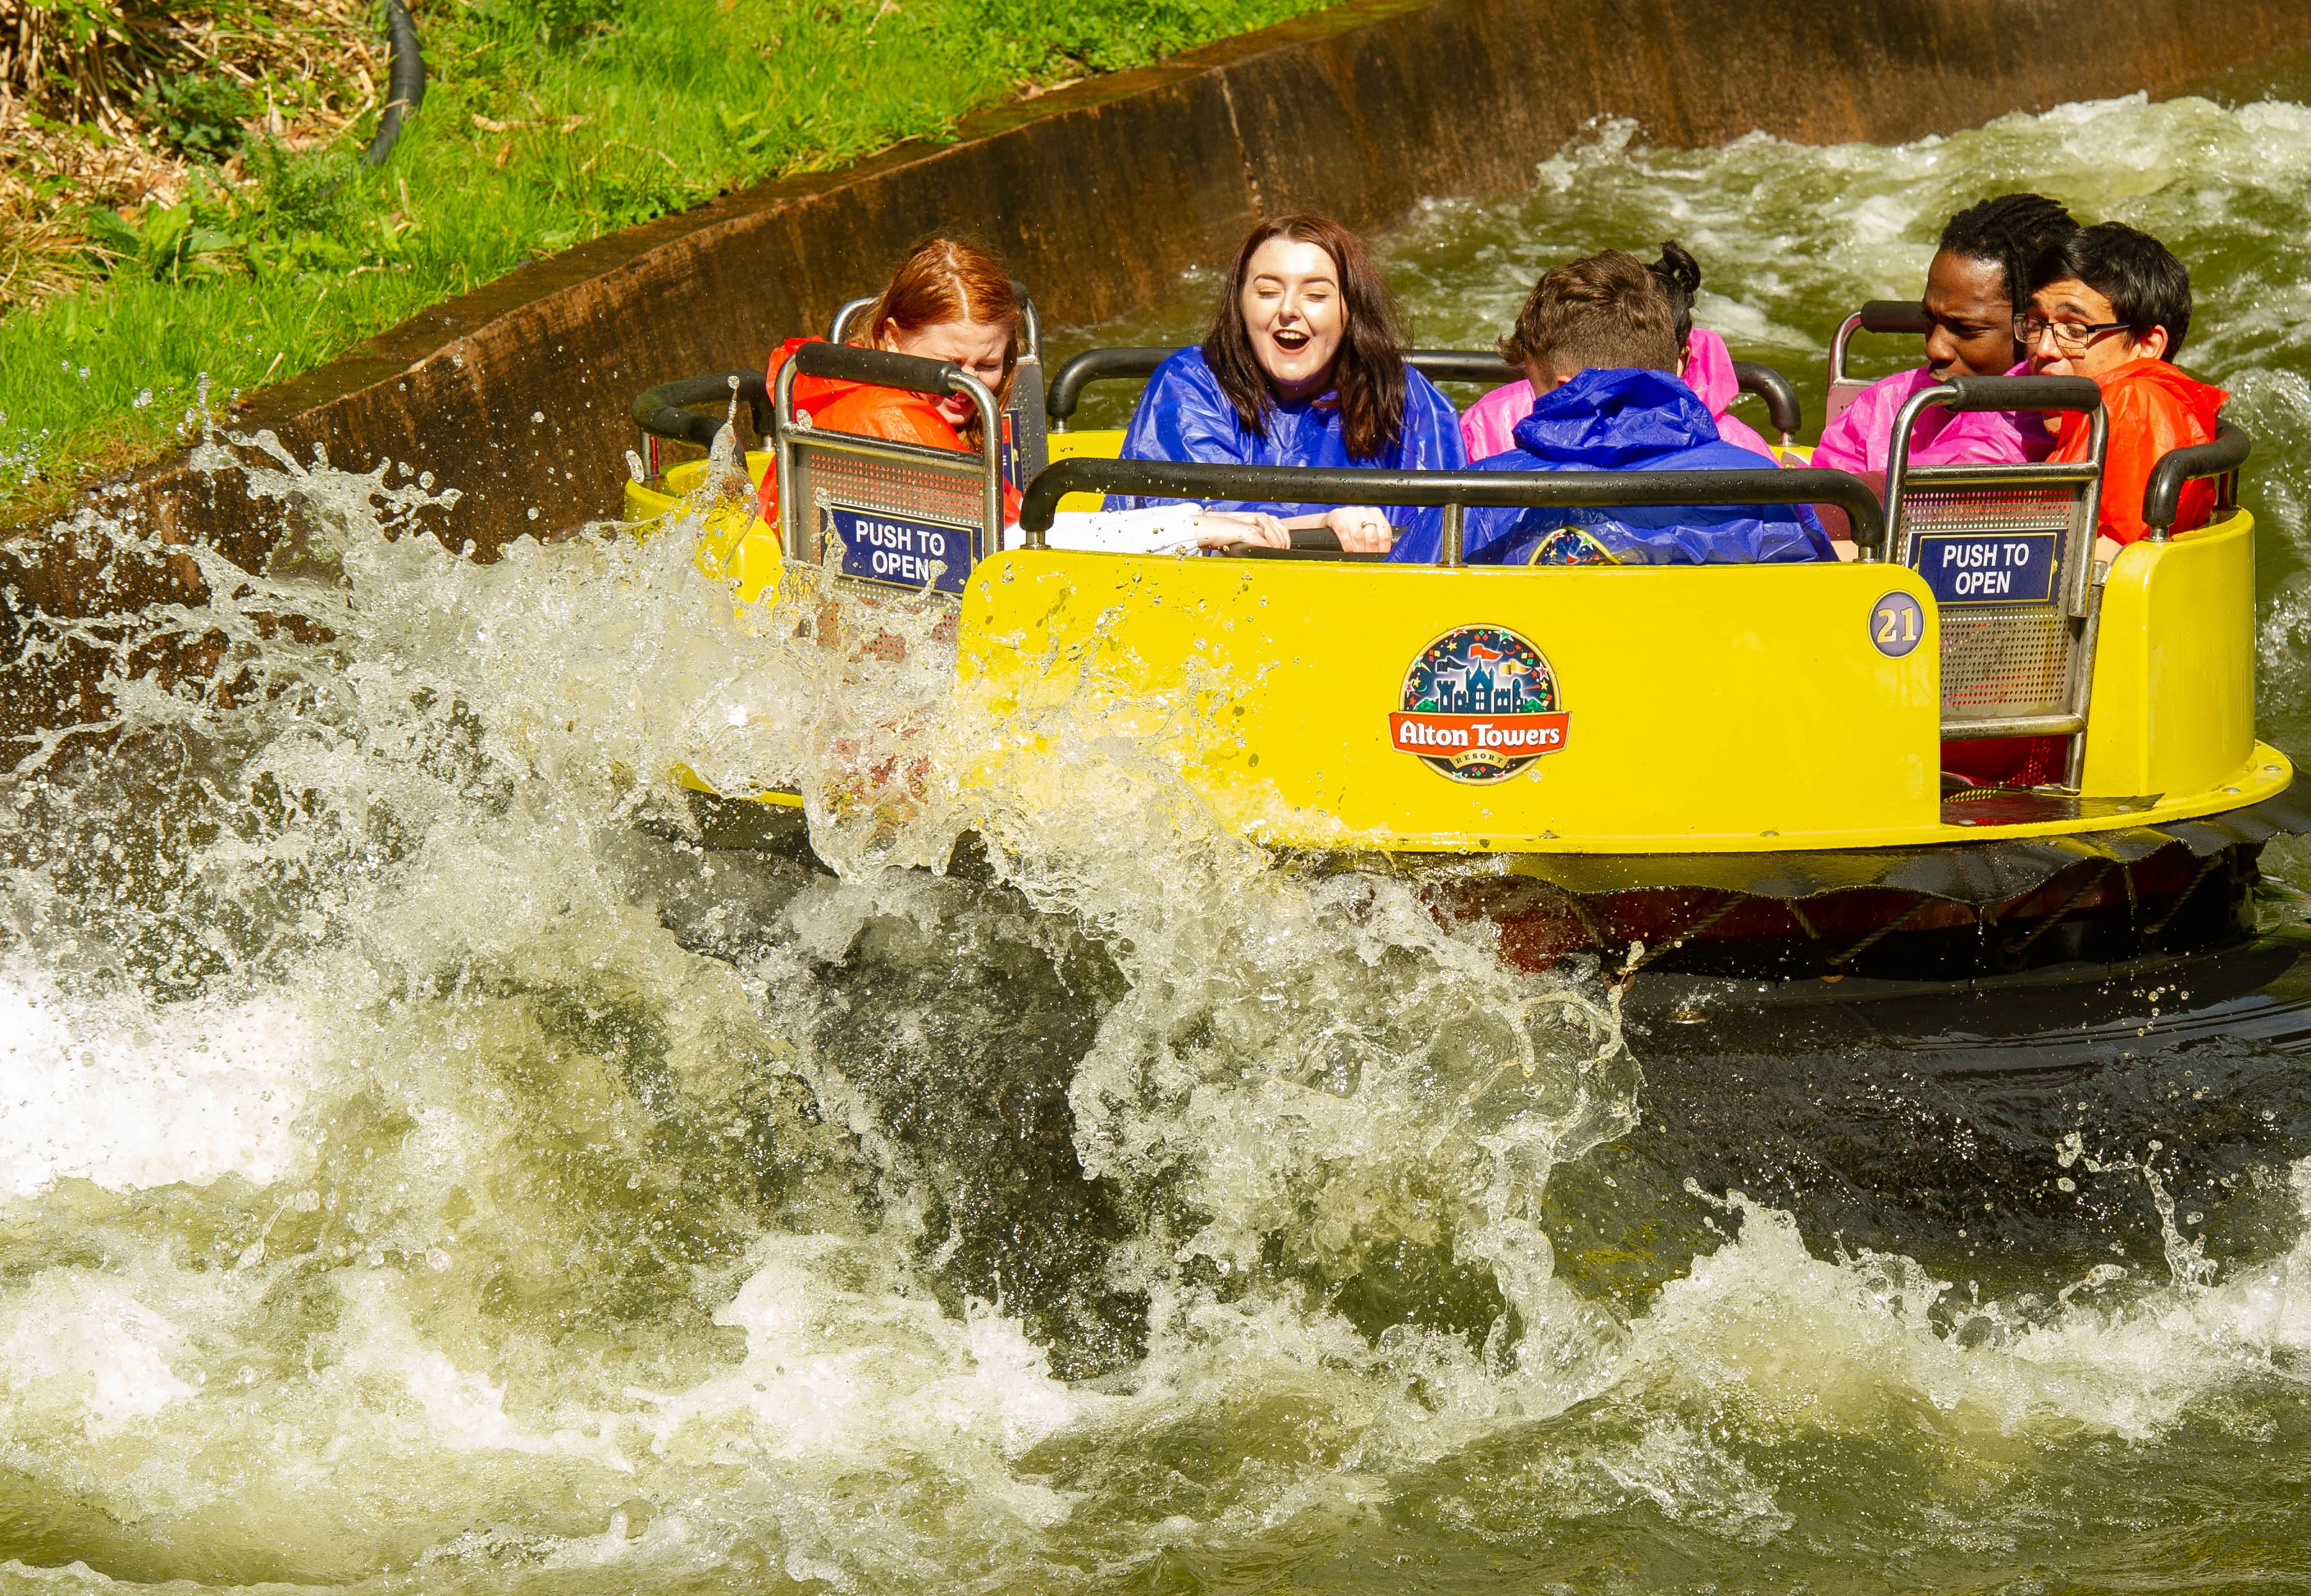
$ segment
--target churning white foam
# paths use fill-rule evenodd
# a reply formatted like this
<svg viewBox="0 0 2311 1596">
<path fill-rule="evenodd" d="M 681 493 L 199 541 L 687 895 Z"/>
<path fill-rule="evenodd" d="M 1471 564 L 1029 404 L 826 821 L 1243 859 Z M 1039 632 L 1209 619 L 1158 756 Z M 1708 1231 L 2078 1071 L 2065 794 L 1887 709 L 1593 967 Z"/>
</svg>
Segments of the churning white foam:
<svg viewBox="0 0 2311 1596">
<path fill-rule="evenodd" d="M 183 1182 L 204 1184 L 231 1172 L 260 1185 L 294 1177 L 310 1151 L 295 1127 L 313 1061 L 314 1027 L 285 992 L 240 1002 L 203 1000 L 161 1010 L 133 1000 L 109 1006 L 70 1001 L 36 980 L 0 980 L 0 1195 L 34 1197 L 63 1179 L 83 1179 L 118 1192 Z"/>
</svg>

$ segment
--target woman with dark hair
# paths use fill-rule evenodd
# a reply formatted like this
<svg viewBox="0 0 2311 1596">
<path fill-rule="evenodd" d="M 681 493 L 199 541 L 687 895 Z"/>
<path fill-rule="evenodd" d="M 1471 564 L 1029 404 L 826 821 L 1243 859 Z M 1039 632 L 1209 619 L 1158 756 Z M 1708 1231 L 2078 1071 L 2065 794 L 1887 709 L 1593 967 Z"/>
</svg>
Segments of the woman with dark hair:
<svg viewBox="0 0 2311 1596">
<path fill-rule="evenodd" d="M 1229 275 L 1209 335 L 1200 346 L 1182 350 L 1159 367 L 1141 397 L 1121 451 L 1124 458 L 1231 464 L 1440 470 L 1466 465 L 1456 413 L 1448 399 L 1407 363 L 1391 300 L 1360 238 L 1336 222 L 1309 214 L 1263 221 L 1247 238 Z M 1244 541 L 1284 546 L 1291 526 L 1328 526 L 1351 552 L 1385 552 L 1391 545 L 1391 515 L 1374 508 L 1234 501 L 1207 507 L 1243 517 Z M 1408 527 L 1442 522 L 1437 509 L 1401 508 L 1391 514 Z M 1126 497 L 1111 502 L 1125 509 L 1174 501 Z"/>
</svg>

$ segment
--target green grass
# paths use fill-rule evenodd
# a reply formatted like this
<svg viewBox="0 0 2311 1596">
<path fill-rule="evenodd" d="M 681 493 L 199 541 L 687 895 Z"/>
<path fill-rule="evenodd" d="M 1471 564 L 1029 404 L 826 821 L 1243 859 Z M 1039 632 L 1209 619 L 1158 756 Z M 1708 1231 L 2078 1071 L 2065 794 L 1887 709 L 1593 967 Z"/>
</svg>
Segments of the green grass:
<svg viewBox="0 0 2311 1596">
<path fill-rule="evenodd" d="M 366 124 L 336 150 L 287 157 L 257 146 L 249 160 L 264 180 L 236 190 L 216 185 L 117 228 L 97 215 L 93 231 L 124 256 L 104 282 L 0 323 L 0 522 L 20 522 L 56 509 L 90 473 L 127 464 L 175 443 L 205 373 L 220 413 L 231 397 L 306 371 L 429 305 L 489 281 L 522 262 L 771 176 L 836 166 L 910 136 L 946 135 L 963 114 L 1037 83 L 1131 66 L 1318 7 L 1324 0 L 451 0 L 418 12 L 432 76 L 424 106 L 382 170 L 366 171 L 351 160 Z"/>
</svg>

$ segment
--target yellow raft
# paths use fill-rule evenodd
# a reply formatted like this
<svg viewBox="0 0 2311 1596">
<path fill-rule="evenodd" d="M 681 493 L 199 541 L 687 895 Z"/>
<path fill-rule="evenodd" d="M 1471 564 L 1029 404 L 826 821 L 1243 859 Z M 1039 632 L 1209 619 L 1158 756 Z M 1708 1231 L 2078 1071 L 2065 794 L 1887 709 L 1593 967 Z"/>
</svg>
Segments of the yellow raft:
<svg viewBox="0 0 2311 1596">
<path fill-rule="evenodd" d="M 782 469 L 781 503 L 819 507 L 795 543 L 736 508 L 711 515 L 699 562 L 749 600 L 773 591 L 789 563 L 834 550 L 848 580 L 953 596 L 961 681 L 999 720 L 1096 680 L 1121 715 L 1193 692 L 1199 719 L 1186 776 L 1237 834 L 1336 867 L 1422 873 L 1444 912 L 1495 919 L 1510 955 L 1541 965 L 1570 950 L 1676 942 L 1690 967 L 1792 970 L 2007 968 L 2054 957 L 2104 958 L 2237 931 L 2263 840 L 2311 825 L 2288 801 L 2289 760 L 2255 737 L 2254 523 L 2234 493 L 2247 440 L 2237 430 L 2161 462 L 2145 519 L 2163 529 L 2185 480 L 2220 479 L 2213 523 L 2131 545 L 2106 567 L 2091 565 L 2102 424 L 2090 383 L 1981 379 L 1921 395 L 1896 435 L 1923 405 L 2095 411 L 2095 461 L 2080 466 L 1916 467 L 1894 460 L 1883 516 L 1857 480 L 1816 471 L 1680 474 L 1685 503 L 1801 497 L 1847 505 L 1866 558 L 1841 564 L 1506 568 L 1458 563 L 1458 509 L 1447 509 L 1447 563 L 1422 567 L 1326 554 L 1221 559 L 1075 552 L 1039 545 L 1055 514 L 1110 491 L 1319 502 L 1341 485 L 1277 468 L 1173 467 L 1113 460 L 1120 433 L 1054 432 L 1021 450 L 1025 531 L 955 510 L 1000 463 L 815 432 L 786 405 L 788 377 L 767 406 L 775 449 L 746 457 L 753 478 Z M 1359 473 L 1356 502 L 1637 502 L 1648 485 L 1609 473 L 1532 476 Z M 1946 742 L 2036 737 L 2061 756 L 2032 788 L 1967 786 L 1943 775 Z M 958 394 L 978 386 L 950 368 L 832 345 L 807 345 L 787 368 Z M 920 561 L 878 578 L 868 545 L 928 539 L 936 526 L 970 549 L 927 586 Z M 678 504 L 706 467 L 696 461 L 628 484 L 626 518 L 647 521 Z"/>
</svg>

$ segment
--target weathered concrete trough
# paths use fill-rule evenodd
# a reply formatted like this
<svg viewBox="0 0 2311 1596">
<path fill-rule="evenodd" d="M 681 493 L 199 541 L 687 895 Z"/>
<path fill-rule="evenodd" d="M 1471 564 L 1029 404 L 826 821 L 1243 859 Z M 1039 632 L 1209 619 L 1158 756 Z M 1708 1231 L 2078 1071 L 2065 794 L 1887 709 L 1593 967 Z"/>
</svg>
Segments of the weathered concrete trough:
<svg viewBox="0 0 2311 1596">
<path fill-rule="evenodd" d="M 1424 196 L 1507 192 L 1594 117 L 1634 117 L 1653 143 L 1705 146 L 1758 129 L 1801 142 L 1897 141 L 2081 98 L 2144 90 L 2161 94 L 2311 46 L 2311 0 L 1855 0 L 1792 6 L 1784 0 L 1356 0 L 1307 18 L 972 118 L 953 144 L 907 144 L 848 170 L 763 185 L 521 267 L 245 403 L 239 425 L 272 427 L 301 458 L 319 444 L 340 467 L 407 460 L 466 493 L 440 529 L 484 551 L 524 532 L 610 513 L 618 501 L 633 394 L 671 376 L 755 362 L 779 337 L 821 327 L 837 302 L 871 287 L 906 243 L 934 229 L 964 229 L 990 245 L 1033 287 L 1048 319 L 1093 322 L 1153 300 L 1190 265 L 1220 261 L 1261 214 L 1321 209 L 1364 228 L 1391 223 Z M 92 615 L 164 596 L 199 600 L 188 561 L 117 562 L 58 528 L 0 549 L 0 590 L 52 615 Z M 197 472 L 181 457 L 104 492 L 170 541 L 209 540 L 247 563 L 279 532 L 279 507 L 249 501 L 237 478 Z M 0 740 L 88 718 L 97 671 L 16 658 L 11 626 L 0 633 Z"/>
</svg>

